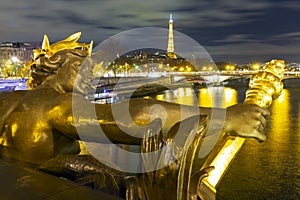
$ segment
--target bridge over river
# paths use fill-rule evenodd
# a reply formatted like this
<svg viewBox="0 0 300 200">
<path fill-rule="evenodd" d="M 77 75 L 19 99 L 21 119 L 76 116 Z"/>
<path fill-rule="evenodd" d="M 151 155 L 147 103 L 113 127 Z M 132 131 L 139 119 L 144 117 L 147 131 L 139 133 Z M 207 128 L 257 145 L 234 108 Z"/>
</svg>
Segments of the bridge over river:
<svg viewBox="0 0 300 200">
<path fill-rule="evenodd" d="M 172 81 L 177 82 L 183 79 L 187 79 L 191 82 L 198 82 L 199 80 L 203 80 L 214 85 L 218 85 L 223 82 L 230 80 L 241 79 L 246 80 L 259 71 L 213 71 L 215 72 L 207 71 L 200 71 L 198 72 L 172 72 L 168 73 L 172 79 Z M 287 71 L 289 72 L 285 72 L 285 75 L 283 79 L 294 79 L 296 78 L 300 80 L 300 72 L 291 72 Z"/>
<path fill-rule="evenodd" d="M 109 86 L 113 88 L 117 85 L 117 90 L 122 90 L 130 88 L 137 88 L 141 86 L 149 85 L 150 86 L 154 84 L 159 85 L 164 85 L 168 87 L 179 85 L 186 82 L 198 84 L 224 85 L 228 83 L 232 85 L 238 85 L 240 84 L 245 85 L 249 82 L 247 80 L 253 75 L 259 71 L 200 71 L 198 72 L 175 72 L 153 73 L 149 74 L 143 73 L 134 73 L 124 76 L 124 74 L 118 74 L 117 77 L 99 77 L 94 80 L 93 85 L 102 85 Z M 19 78 L 13 79 L 0 79 L 0 91 L 21 90 L 28 89 L 25 83 L 27 79 Z M 283 82 L 288 86 L 300 86 L 300 72 L 292 72 L 286 71 Z"/>
<path fill-rule="evenodd" d="M 117 84 L 126 86 L 127 85 L 144 82 L 146 84 L 150 83 L 165 84 L 177 84 L 184 81 L 187 81 L 191 83 L 218 85 L 230 82 L 235 83 L 246 83 L 249 78 L 253 75 L 259 71 L 243 71 L 237 70 L 239 71 L 209 71 L 187 72 L 171 72 L 139 73 L 135 73 L 127 74 L 125 77 L 124 74 L 118 74 L 116 78 L 113 77 L 99 78 L 102 82 L 102 85 L 108 85 L 112 84 L 113 85 Z M 285 82 L 294 82 L 298 80 L 298 78 L 300 82 L 300 72 L 294 72 L 286 71 L 283 79 L 292 79 Z"/>
</svg>

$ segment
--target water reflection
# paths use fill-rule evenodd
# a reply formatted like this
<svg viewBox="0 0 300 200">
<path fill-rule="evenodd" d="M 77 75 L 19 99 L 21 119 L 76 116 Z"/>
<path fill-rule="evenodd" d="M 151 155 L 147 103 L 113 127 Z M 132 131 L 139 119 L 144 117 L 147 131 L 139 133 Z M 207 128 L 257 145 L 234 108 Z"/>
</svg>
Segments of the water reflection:
<svg viewBox="0 0 300 200">
<path fill-rule="evenodd" d="M 237 93 L 235 89 L 224 87 L 210 87 L 208 88 L 203 88 L 199 89 L 198 101 L 198 105 L 202 107 L 215 107 L 224 108 L 233 105 L 237 103 Z"/>
<path fill-rule="evenodd" d="M 277 151 L 281 148 L 276 145 L 283 143 L 281 142 L 286 141 L 287 141 L 290 131 L 289 132 L 290 124 L 290 106 L 289 102 L 290 102 L 289 96 L 290 96 L 288 89 L 284 89 L 281 95 L 278 99 L 274 101 L 270 110 L 272 114 L 271 116 L 270 125 L 270 134 L 276 134 L 276 137 L 275 135 L 270 138 L 270 143 L 272 147 L 272 151 Z"/>
<path fill-rule="evenodd" d="M 253 139 L 248 139 L 226 174 L 218 188 L 217 199 L 299 199 L 300 193 L 300 125 L 300 93 L 299 88 L 292 88 L 288 89 L 284 89 L 283 94 L 274 102 L 270 109 L 271 115 L 266 129 L 267 141 L 263 143 L 259 143 Z M 245 97 L 246 88 L 235 89 L 224 87 L 225 88 L 203 88 L 194 91 L 194 95 L 190 95 L 193 90 L 184 88 L 173 91 L 168 91 L 164 94 L 156 97 L 157 99 L 190 105 L 197 105 L 205 107 L 227 107 L 237 103 L 242 103 Z"/>
<path fill-rule="evenodd" d="M 156 94 L 155 99 L 163 101 L 171 102 L 186 105 L 196 105 L 196 99 L 197 99 L 195 95 L 196 95 L 195 91 L 191 88 L 179 88 L 175 90 L 170 90 L 166 91 L 162 94 L 157 95 Z"/>
<path fill-rule="evenodd" d="M 225 87 L 210 87 L 208 88 L 200 88 L 199 90 L 195 90 L 191 88 L 179 88 L 175 90 L 169 90 L 162 94 L 156 96 L 157 101 L 158 100 L 162 100 L 170 102 L 182 104 L 187 105 L 198 105 L 202 107 L 215 107 L 224 108 L 235 104 L 239 102 L 238 101 L 237 91 L 231 88 Z"/>
</svg>

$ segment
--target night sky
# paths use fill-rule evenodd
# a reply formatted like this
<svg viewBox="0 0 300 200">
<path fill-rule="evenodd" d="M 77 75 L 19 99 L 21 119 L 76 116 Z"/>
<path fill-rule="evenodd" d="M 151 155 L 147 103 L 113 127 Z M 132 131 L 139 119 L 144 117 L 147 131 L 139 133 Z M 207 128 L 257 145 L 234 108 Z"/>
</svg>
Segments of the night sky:
<svg viewBox="0 0 300 200">
<path fill-rule="evenodd" d="M 227 61 L 239 63 L 244 63 L 257 61 L 265 62 L 273 58 L 284 59 L 288 62 L 300 62 L 300 1 L 296 0 L 212 0 L 203 1 L 197 0 L 131 0 L 53 0 L 49 1 L 31 0 L 0 0 L 0 42 L 15 41 L 26 42 L 41 41 L 45 32 L 49 37 L 51 43 L 65 38 L 75 32 L 82 31 L 81 41 L 88 43 L 90 40 L 94 40 L 96 45 L 111 36 L 130 29 L 146 27 L 157 27 L 168 28 L 169 13 L 173 13 L 174 23 L 174 29 L 192 38 L 202 45 L 215 61 Z"/>
</svg>

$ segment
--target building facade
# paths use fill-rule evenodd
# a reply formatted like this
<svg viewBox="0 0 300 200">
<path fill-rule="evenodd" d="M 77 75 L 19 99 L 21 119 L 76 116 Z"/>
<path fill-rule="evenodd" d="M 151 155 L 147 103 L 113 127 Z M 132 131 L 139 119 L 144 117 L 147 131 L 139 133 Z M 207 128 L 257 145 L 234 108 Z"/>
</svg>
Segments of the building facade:
<svg viewBox="0 0 300 200">
<path fill-rule="evenodd" d="M 32 43 L 12 42 L 4 42 L 0 44 L 0 76 L 1 78 L 5 78 L 13 76 L 22 76 L 22 74 L 20 74 L 20 70 L 24 67 L 24 64 L 32 58 L 32 55 L 33 49 L 39 48 L 42 45 L 39 43 Z"/>
</svg>

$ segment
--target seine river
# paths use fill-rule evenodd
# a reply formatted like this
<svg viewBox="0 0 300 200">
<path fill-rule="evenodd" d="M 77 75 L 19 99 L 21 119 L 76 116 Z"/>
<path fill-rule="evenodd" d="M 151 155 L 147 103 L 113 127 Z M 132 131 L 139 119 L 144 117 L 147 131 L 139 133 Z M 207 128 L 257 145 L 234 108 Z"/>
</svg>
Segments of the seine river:
<svg viewBox="0 0 300 200">
<path fill-rule="evenodd" d="M 245 144 L 230 167 L 217 189 L 217 199 L 279 199 L 300 199 L 300 88 L 289 88 L 284 90 L 281 96 L 270 106 L 271 115 L 265 131 L 267 136 L 267 141 L 263 143 L 259 143 L 253 139 L 247 139 Z M 211 91 L 207 88 L 195 89 L 196 99 L 191 88 L 179 88 L 173 92 L 167 91 L 163 94 L 155 96 L 157 99 L 191 105 L 196 101 L 201 106 L 212 106 Z M 235 88 L 226 87 L 213 89 L 213 93 L 216 93 L 219 99 L 218 104 L 222 107 L 226 107 L 238 103 L 242 103 L 245 97 L 246 88 Z"/>
</svg>

